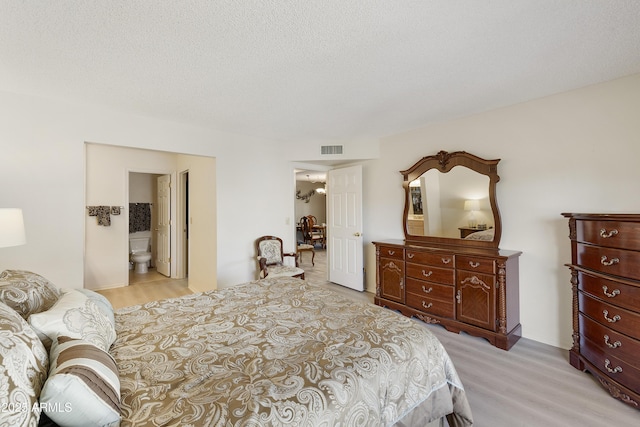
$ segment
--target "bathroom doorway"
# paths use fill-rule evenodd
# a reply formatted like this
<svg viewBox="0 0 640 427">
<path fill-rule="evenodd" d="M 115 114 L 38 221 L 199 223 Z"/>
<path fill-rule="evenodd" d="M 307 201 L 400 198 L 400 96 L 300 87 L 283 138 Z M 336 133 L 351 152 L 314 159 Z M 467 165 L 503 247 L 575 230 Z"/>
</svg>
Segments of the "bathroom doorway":
<svg viewBox="0 0 640 427">
<path fill-rule="evenodd" d="M 147 272 L 142 274 L 136 273 L 136 269 L 130 258 L 129 271 L 129 285 L 138 283 L 170 279 L 183 279 L 188 277 L 188 226 L 187 222 L 188 214 L 188 171 L 184 171 L 178 174 L 178 186 L 172 185 L 172 181 L 176 179 L 176 173 L 154 173 L 129 171 L 129 230 L 128 238 L 130 242 L 134 239 L 149 239 L 148 250 L 151 254 Z M 170 227 L 172 212 L 175 212 L 177 227 Z M 171 207 L 172 201 L 177 204 L 175 211 Z M 177 194 L 171 194 L 176 187 L 178 189 Z M 171 248 L 176 252 L 174 257 Z M 131 243 L 129 247 L 131 256 Z"/>
<path fill-rule="evenodd" d="M 216 173 L 216 158 L 212 157 L 107 145 L 98 143 L 86 143 L 86 206 L 109 205 L 123 208 L 122 214 L 112 216 L 111 227 L 98 226 L 95 217 L 85 216 L 85 241 L 84 280 L 85 288 L 94 290 L 126 286 L 130 284 L 128 211 L 130 198 L 129 191 L 129 172 L 157 175 L 170 174 L 172 179 L 171 200 L 171 279 L 162 278 L 177 283 L 180 278 L 193 292 L 215 289 L 217 285 L 217 246 Z M 181 246 L 183 251 L 188 247 L 187 255 L 183 255 L 179 246 L 181 225 L 188 221 L 189 241 Z M 188 171 L 188 185 L 188 197 L 181 197 L 180 175 Z M 179 210 L 180 201 L 189 202 L 188 217 Z M 185 269 L 180 271 L 180 261 L 184 259 Z"/>
</svg>

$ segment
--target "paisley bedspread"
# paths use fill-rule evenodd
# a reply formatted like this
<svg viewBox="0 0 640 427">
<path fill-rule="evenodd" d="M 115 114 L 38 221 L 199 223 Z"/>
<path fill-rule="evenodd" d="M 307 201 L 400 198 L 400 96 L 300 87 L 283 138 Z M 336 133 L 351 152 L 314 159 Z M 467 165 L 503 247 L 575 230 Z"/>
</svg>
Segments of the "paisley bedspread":
<svg viewBox="0 0 640 427">
<path fill-rule="evenodd" d="M 115 314 L 117 338 L 111 350 L 119 369 L 122 399 L 122 426 L 391 426 L 418 426 L 447 415 L 452 426 L 471 426 L 471 414 L 464 390 L 449 356 L 435 336 L 416 322 L 389 310 L 370 304 L 354 302 L 320 286 L 290 278 L 266 279 L 229 288 L 119 309 Z"/>
</svg>

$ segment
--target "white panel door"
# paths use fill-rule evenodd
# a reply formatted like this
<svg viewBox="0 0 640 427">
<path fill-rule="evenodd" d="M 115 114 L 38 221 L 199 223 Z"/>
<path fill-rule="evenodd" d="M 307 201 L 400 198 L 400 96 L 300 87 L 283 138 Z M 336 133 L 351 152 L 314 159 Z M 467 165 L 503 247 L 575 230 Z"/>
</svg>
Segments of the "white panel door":
<svg viewBox="0 0 640 427">
<path fill-rule="evenodd" d="M 155 265 L 158 272 L 168 277 L 171 277 L 171 265 L 170 232 L 171 218 L 170 213 L 171 205 L 170 203 L 171 175 L 164 175 L 157 178 L 157 208 L 158 218 L 156 232 L 156 241 L 157 253 Z"/>
<path fill-rule="evenodd" d="M 332 170 L 328 172 L 327 186 L 328 210 L 328 223 L 327 236 L 329 240 L 328 246 L 329 281 L 360 291 L 364 291 L 362 221 L 362 169 L 360 165 Z"/>
</svg>

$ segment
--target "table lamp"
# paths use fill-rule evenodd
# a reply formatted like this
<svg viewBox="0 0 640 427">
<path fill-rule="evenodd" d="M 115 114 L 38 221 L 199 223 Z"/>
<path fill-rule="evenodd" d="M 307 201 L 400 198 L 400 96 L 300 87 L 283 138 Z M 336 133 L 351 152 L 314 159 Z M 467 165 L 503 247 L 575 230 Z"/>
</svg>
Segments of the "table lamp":
<svg viewBox="0 0 640 427">
<path fill-rule="evenodd" d="M 470 228 L 475 228 L 477 225 L 477 220 L 475 216 L 475 211 L 479 211 L 479 201 L 477 200 L 466 200 L 464 204 L 464 210 L 466 211 L 470 211 L 469 215 L 468 216 L 468 224 Z"/>
<path fill-rule="evenodd" d="M 0 208 L 0 247 L 8 247 L 22 245 L 26 243 L 26 239 L 22 209 L 14 208 Z"/>
</svg>

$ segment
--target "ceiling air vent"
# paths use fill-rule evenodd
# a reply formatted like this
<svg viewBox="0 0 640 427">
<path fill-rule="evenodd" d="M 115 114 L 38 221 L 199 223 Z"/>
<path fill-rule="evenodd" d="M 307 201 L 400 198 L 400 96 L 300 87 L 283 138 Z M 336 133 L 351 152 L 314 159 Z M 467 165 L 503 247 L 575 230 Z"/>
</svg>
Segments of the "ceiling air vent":
<svg viewBox="0 0 640 427">
<path fill-rule="evenodd" d="M 326 146 L 321 146 L 321 153 L 322 155 L 343 154 L 343 146 L 341 145 L 328 145 Z"/>
</svg>

